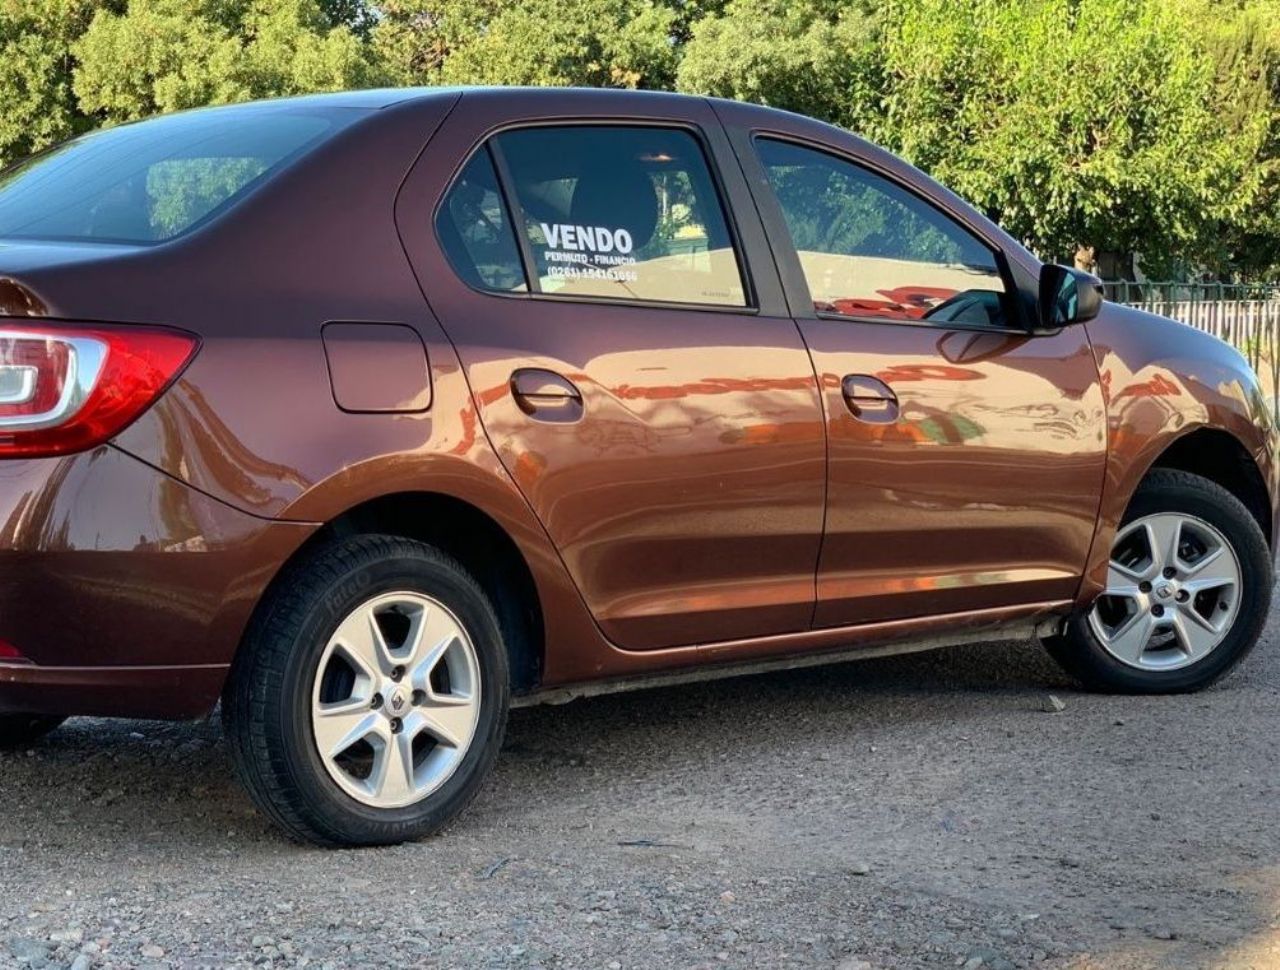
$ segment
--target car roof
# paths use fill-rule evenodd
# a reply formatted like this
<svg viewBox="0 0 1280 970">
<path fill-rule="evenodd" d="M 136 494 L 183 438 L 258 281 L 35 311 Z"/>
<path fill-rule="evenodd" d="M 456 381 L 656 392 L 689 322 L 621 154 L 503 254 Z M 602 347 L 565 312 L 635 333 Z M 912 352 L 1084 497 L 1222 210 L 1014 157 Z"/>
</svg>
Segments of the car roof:
<svg viewBox="0 0 1280 970">
<path fill-rule="evenodd" d="M 376 110 L 412 101 L 451 97 L 463 94 L 494 96 L 518 94 L 523 98 L 531 97 L 551 101 L 578 100 L 594 100 L 619 97 L 640 99 L 703 100 L 702 96 L 664 91 L 609 88 L 540 86 L 491 86 L 436 86 L 398 87 L 343 91 L 266 99 L 240 103 L 239 107 L 249 107 L 256 104 L 362 108 Z"/>
<path fill-rule="evenodd" d="M 260 99 L 213 107 L 250 108 L 257 106 L 286 106 L 379 109 L 412 100 L 420 100 L 435 97 L 454 97 L 463 89 L 454 87 L 404 87 L 400 88 L 382 88 L 341 91 Z"/>
</svg>

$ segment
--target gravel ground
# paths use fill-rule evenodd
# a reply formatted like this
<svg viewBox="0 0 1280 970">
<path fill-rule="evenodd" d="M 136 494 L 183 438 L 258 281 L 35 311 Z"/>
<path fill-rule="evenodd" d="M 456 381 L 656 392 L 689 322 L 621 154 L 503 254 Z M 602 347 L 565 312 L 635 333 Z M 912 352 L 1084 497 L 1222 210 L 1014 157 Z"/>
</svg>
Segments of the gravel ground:
<svg viewBox="0 0 1280 970">
<path fill-rule="evenodd" d="M 290 844 L 268 827 L 235 784 L 217 722 L 183 725 L 74 720 L 34 751 L 0 756 L 0 966 L 595 967 L 1052 967 L 1063 968 L 1280 967 L 1280 653 L 1275 616 L 1262 643 L 1242 669 L 1209 693 L 1140 700 L 1078 693 L 1032 644 L 999 644 L 575 702 L 567 706 L 516 711 L 496 775 L 471 811 L 440 838 L 392 849 L 329 853 Z"/>
</svg>

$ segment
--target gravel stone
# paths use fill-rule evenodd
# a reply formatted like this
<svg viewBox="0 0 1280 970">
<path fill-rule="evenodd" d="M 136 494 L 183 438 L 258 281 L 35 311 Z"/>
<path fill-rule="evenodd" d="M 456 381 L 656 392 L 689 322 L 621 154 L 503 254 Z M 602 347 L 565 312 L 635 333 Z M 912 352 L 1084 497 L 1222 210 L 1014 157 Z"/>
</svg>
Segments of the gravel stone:
<svg viewBox="0 0 1280 970">
<path fill-rule="evenodd" d="M 22 965 L 35 968 L 45 967 L 49 962 L 49 956 L 50 948 L 41 942 L 20 937 L 15 937 L 10 942 L 10 951 L 17 962 Z"/>
<path fill-rule="evenodd" d="M 0 752 L 0 968 L 127 970 L 135 968 L 513 968 L 643 970 L 696 967 L 892 970 L 898 967 L 1081 970 L 1175 970 L 1275 966 L 1280 940 L 1280 659 L 1274 617 L 1261 643 L 1239 671 L 1202 695 L 1146 698 L 1082 694 L 1031 644 L 993 644 L 578 701 L 568 705 L 515 711 L 495 776 L 470 811 L 436 839 L 378 850 L 325 852 L 284 840 L 252 807 L 234 780 L 217 720 L 175 725 L 74 719 L 31 752 Z M 1050 694 L 1070 706 L 1069 720 L 1040 713 Z"/>
</svg>

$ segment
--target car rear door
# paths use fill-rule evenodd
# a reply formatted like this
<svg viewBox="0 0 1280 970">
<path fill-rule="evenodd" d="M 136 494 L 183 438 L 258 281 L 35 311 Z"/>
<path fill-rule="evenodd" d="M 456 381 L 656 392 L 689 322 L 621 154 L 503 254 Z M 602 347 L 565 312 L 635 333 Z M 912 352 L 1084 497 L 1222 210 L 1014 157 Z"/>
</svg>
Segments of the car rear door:
<svg viewBox="0 0 1280 970">
<path fill-rule="evenodd" d="M 809 354 L 789 313 L 741 172 L 711 107 L 696 99 L 602 92 L 507 92 L 467 92 L 411 174 L 397 202 L 397 220 L 426 297 L 458 350 L 483 427 L 502 462 L 544 525 L 602 630 L 619 647 L 649 649 L 798 631 L 810 627 L 824 508 L 825 456 L 821 404 Z"/>
<path fill-rule="evenodd" d="M 958 204 L 887 156 L 826 126 L 785 119 L 744 106 L 717 107 L 756 195 L 797 318 L 821 381 L 830 446 L 828 509 L 818 580 L 817 626 L 830 626 L 1055 602 L 1074 598 L 1094 533 L 1106 448 L 1104 405 L 1097 368 L 1083 326 L 1032 336 L 1025 327 L 1026 292 L 1035 285 L 1026 268 L 1014 265 L 980 223 L 965 219 Z"/>
</svg>

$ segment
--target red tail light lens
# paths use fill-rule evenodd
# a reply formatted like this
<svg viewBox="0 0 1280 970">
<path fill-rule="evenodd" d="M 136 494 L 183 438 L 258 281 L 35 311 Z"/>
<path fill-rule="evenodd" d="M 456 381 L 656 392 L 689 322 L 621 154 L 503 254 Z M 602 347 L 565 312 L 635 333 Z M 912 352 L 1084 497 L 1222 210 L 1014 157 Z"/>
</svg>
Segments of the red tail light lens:
<svg viewBox="0 0 1280 970">
<path fill-rule="evenodd" d="M 0 321 L 0 458 L 54 456 L 90 449 L 114 437 L 148 408 L 189 362 L 199 343 L 193 335 L 162 328 L 87 326 L 38 326 Z"/>
</svg>

